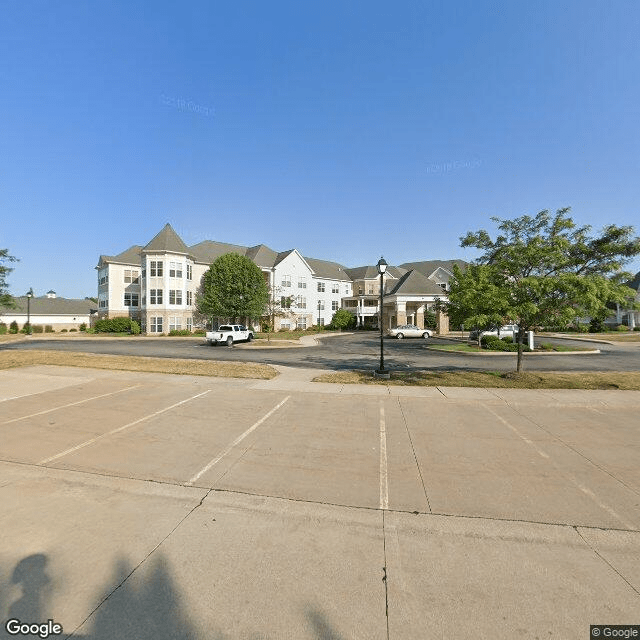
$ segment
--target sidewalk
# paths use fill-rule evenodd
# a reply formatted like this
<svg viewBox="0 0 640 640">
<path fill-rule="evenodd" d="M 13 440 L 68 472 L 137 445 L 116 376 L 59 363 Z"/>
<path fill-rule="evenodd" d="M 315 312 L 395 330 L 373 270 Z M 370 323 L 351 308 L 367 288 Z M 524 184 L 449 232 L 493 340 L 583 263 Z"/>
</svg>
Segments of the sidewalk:
<svg viewBox="0 0 640 640">
<path fill-rule="evenodd" d="M 540 403 L 544 406 L 556 405 L 561 406 L 573 405 L 594 406 L 640 406 L 640 391 L 559 389 L 515 389 L 493 388 L 385 385 L 381 383 L 372 385 L 313 382 L 313 379 L 321 375 L 334 372 L 326 370 L 289 367 L 278 365 L 271 365 L 280 375 L 270 380 L 258 380 L 247 385 L 246 379 L 243 384 L 253 389 L 292 391 L 302 393 L 320 393 L 329 394 L 428 398 L 444 401 L 458 401 L 462 400 L 504 403 Z"/>
</svg>

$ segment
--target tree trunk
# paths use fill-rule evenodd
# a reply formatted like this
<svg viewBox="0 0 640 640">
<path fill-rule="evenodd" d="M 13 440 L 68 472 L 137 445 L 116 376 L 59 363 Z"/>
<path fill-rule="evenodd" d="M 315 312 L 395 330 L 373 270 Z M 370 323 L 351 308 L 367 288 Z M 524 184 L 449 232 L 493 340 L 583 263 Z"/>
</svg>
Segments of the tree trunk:
<svg viewBox="0 0 640 640">
<path fill-rule="evenodd" d="M 522 364 L 523 342 L 523 336 L 524 332 L 520 329 L 519 329 L 517 337 L 517 344 L 518 348 L 517 355 L 517 367 L 516 369 L 517 373 L 521 373 Z"/>
</svg>

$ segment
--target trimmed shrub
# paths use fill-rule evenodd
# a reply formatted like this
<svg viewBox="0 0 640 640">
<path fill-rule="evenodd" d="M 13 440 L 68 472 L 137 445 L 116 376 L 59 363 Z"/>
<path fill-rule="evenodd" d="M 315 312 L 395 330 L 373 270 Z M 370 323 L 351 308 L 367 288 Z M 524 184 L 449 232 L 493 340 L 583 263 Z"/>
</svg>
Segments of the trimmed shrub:
<svg viewBox="0 0 640 640">
<path fill-rule="evenodd" d="M 44 329 L 42 325 L 32 325 L 32 333 L 43 333 Z"/>
<path fill-rule="evenodd" d="M 180 329 L 182 330 L 173 329 L 175 330 L 170 330 L 168 334 L 170 336 L 190 336 L 191 332 L 185 329 Z"/>
<path fill-rule="evenodd" d="M 627 326 L 620 324 L 615 327 L 615 330 L 619 332 L 624 332 L 629 331 L 629 328 Z"/>
<path fill-rule="evenodd" d="M 18 324 L 15 320 L 11 322 L 9 328 L 9 333 L 12 334 L 17 334 L 19 329 Z"/>
<path fill-rule="evenodd" d="M 481 337 L 481 346 L 486 349 L 493 351 L 514 352 L 518 352 L 518 344 L 513 342 L 513 338 L 507 337 L 500 339 L 494 335 L 486 335 Z M 523 344 L 523 352 L 532 351 L 528 346 Z"/>
<path fill-rule="evenodd" d="M 636 331 L 640 331 L 640 326 L 637 326 L 632 330 Z"/>
<path fill-rule="evenodd" d="M 3 335 L 7 333 L 7 325 L 4 323 L 0 323 L 0 335 Z"/>
<path fill-rule="evenodd" d="M 590 333 L 597 333 L 604 332 L 606 329 L 603 318 L 592 318 L 590 322 L 589 329 Z"/>
<path fill-rule="evenodd" d="M 130 330 L 132 335 L 138 335 L 141 333 L 141 329 L 139 324 L 137 321 L 131 320 L 130 326 Z"/>
<path fill-rule="evenodd" d="M 29 322 L 25 323 L 19 333 L 28 334 L 32 331 L 30 330 L 31 326 Z"/>
<path fill-rule="evenodd" d="M 64 329 L 63 330 L 62 328 L 61 333 L 67 333 L 68 331 L 66 328 Z"/>
<path fill-rule="evenodd" d="M 481 346 L 485 348 L 489 348 L 491 349 L 495 348 L 499 348 L 501 342 L 499 338 L 495 335 L 485 335 L 481 337 Z"/>
<path fill-rule="evenodd" d="M 45 333 L 53 333 L 54 331 L 52 325 L 45 325 L 45 329 L 44 327 Z"/>
<path fill-rule="evenodd" d="M 79 331 L 75 328 L 70 328 L 69 331 L 72 332 L 76 332 Z"/>
<path fill-rule="evenodd" d="M 134 333 L 135 329 L 133 326 L 134 321 L 126 317 L 116 317 L 118 318 L 104 319 L 97 320 L 94 328 L 96 333 Z M 139 334 L 140 328 L 137 322 L 135 324 Z"/>
<path fill-rule="evenodd" d="M 87 329 L 87 324 L 85 323 L 81 323 L 79 327 L 79 329 L 81 332 L 85 332 Z"/>
</svg>

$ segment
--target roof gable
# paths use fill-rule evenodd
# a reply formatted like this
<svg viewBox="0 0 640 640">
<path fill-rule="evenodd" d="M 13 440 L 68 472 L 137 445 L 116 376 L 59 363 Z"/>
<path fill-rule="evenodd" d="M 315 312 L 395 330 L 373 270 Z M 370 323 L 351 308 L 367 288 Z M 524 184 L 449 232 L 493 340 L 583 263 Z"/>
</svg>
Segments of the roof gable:
<svg viewBox="0 0 640 640">
<path fill-rule="evenodd" d="M 453 274 L 453 265 L 455 264 L 462 270 L 466 269 L 468 264 L 465 260 L 433 260 L 413 262 L 404 263 L 400 266 L 409 270 L 415 270 L 428 277 L 433 277 L 438 268 L 442 268 L 451 274 Z"/>
<path fill-rule="evenodd" d="M 167 252 L 183 254 L 188 254 L 189 252 L 188 248 L 168 222 L 163 229 L 144 247 L 143 251 L 148 252 Z"/>
<path fill-rule="evenodd" d="M 400 278 L 390 291 L 384 295 L 432 295 L 436 296 L 447 295 L 444 290 L 423 274 L 416 270 L 410 270 Z"/>
</svg>

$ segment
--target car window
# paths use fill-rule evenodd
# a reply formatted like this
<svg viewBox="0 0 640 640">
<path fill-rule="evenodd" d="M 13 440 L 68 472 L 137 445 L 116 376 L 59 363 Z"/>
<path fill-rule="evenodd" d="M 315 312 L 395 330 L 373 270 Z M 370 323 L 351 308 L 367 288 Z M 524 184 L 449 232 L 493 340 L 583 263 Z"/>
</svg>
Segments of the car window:
<svg viewBox="0 0 640 640">
<path fill-rule="evenodd" d="M 224 325 L 218 328 L 219 331 L 231 331 L 234 329 L 230 326 L 228 325 Z"/>
</svg>

